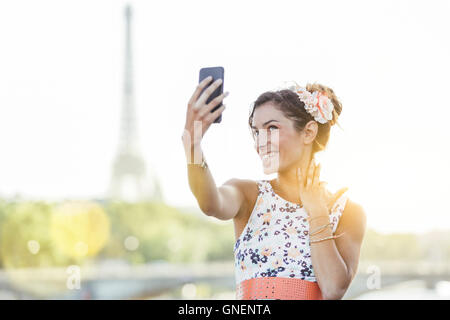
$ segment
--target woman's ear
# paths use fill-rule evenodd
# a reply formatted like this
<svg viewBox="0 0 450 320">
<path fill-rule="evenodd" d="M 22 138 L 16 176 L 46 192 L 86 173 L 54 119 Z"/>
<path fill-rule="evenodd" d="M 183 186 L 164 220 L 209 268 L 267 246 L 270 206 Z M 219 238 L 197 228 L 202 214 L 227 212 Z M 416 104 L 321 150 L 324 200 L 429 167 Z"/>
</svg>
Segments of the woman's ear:
<svg viewBox="0 0 450 320">
<path fill-rule="evenodd" d="M 316 121 L 312 120 L 305 125 L 305 126 L 303 130 L 304 138 L 304 143 L 307 144 L 312 144 L 316 137 L 318 132 L 318 125 Z"/>
</svg>

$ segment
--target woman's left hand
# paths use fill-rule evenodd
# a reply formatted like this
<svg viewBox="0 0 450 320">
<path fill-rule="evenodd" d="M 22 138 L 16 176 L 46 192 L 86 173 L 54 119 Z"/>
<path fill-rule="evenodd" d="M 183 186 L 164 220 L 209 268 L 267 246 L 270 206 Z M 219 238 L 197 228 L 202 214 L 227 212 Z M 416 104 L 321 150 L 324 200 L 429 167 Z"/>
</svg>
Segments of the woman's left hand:
<svg viewBox="0 0 450 320">
<path fill-rule="evenodd" d="M 346 187 L 342 188 L 333 194 L 325 188 L 326 182 L 321 182 L 319 179 L 321 166 L 320 164 L 316 166 L 314 160 L 312 160 L 308 169 L 304 181 L 302 177 L 301 169 L 297 168 L 298 181 L 300 192 L 300 197 L 302 204 L 310 217 L 327 213 L 328 215 L 336 201 L 342 194 L 349 189 Z"/>
</svg>

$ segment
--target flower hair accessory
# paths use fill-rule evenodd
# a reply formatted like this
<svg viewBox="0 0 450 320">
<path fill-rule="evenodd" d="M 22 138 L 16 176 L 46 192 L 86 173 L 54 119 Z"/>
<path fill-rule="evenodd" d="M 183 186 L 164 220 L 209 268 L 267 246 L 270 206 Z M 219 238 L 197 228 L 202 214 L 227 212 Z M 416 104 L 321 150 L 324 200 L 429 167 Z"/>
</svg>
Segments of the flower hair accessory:
<svg viewBox="0 0 450 320">
<path fill-rule="evenodd" d="M 278 90 L 290 90 L 296 93 L 299 97 L 302 102 L 304 102 L 306 111 L 313 116 L 314 120 L 322 124 L 323 124 L 333 119 L 333 112 L 334 106 L 328 96 L 322 92 L 318 91 L 311 93 L 303 87 L 301 87 L 295 83 L 294 84 L 290 84 L 284 87 L 279 87 Z"/>
</svg>

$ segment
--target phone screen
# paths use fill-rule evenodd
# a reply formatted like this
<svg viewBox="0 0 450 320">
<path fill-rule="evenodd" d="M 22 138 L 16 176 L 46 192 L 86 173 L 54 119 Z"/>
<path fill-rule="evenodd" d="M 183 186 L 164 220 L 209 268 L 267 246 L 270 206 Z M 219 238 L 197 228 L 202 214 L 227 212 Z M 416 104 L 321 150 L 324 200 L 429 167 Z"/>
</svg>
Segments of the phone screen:
<svg viewBox="0 0 450 320">
<path fill-rule="evenodd" d="M 224 79 L 224 68 L 220 66 L 216 66 L 218 67 L 208 67 L 200 69 L 199 76 L 199 83 L 204 79 L 208 77 L 208 76 L 212 76 L 212 79 L 206 87 L 202 90 L 200 96 L 206 88 L 211 84 L 218 79 L 222 79 L 222 83 L 208 98 L 206 102 L 207 105 L 211 100 L 212 100 L 223 93 Z M 220 116 L 212 123 L 220 123 L 222 119 L 222 114 L 218 115 Z M 213 112 L 221 106 L 222 106 L 222 102 L 220 102 L 217 106 L 212 109 L 211 112 Z"/>
</svg>

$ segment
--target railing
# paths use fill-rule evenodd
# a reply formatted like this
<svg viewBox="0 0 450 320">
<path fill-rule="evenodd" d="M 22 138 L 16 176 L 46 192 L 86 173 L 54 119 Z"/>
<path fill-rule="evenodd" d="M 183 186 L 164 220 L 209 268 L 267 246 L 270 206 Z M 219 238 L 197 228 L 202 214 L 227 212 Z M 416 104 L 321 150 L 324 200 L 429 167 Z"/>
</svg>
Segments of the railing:
<svg viewBox="0 0 450 320">
<path fill-rule="evenodd" d="M 107 298 L 107 287 L 111 288 L 110 293 L 116 290 L 124 294 L 109 298 L 129 298 L 154 295 L 180 286 L 186 283 L 207 282 L 213 284 L 219 284 L 234 291 L 234 261 L 229 261 L 192 264 L 153 263 L 140 265 L 114 264 L 105 264 L 101 263 L 78 268 L 43 268 L 4 270 L 0 270 L 0 289 L 22 291 L 39 298 L 52 298 L 65 297 L 78 298 L 82 296 L 83 291 L 89 290 L 88 297 L 100 299 Z M 426 279 L 430 281 L 445 280 L 450 279 L 450 263 L 440 261 L 413 261 L 409 262 L 401 261 L 361 261 L 358 268 L 358 273 L 348 291 L 346 296 L 350 298 L 369 290 L 366 284 L 368 277 L 379 274 L 383 286 L 411 279 Z M 75 290 L 71 289 L 69 283 L 75 279 L 80 281 L 80 288 Z"/>
</svg>

